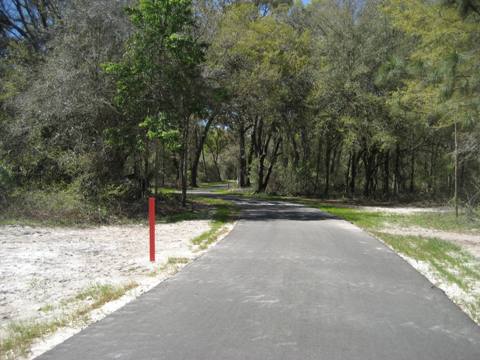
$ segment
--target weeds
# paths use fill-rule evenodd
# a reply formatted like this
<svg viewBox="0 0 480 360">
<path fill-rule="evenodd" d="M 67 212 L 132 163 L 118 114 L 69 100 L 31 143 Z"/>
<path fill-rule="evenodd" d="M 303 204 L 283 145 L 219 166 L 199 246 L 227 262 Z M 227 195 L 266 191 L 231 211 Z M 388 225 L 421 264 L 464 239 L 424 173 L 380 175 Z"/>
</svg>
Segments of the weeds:
<svg viewBox="0 0 480 360">
<path fill-rule="evenodd" d="M 58 319 L 46 322 L 25 321 L 21 322 L 13 322 L 8 325 L 6 329 L 6 336 L 0 342 L 0 359 L 15 359 L 19 355 L 26 355 L 31 345 L 36 339 L 41 338 L 54 332 L 59 328 L 65 326 L 69 323 L 69 317 Z"/>
<path fill-rule="evenodd" d="M 135 282 L 131 282 L 121 286 L 117 286 L 106 284 L 97 284 L 83 291 L 74 298 L 81 301 L 86 300 L 91 300 L 90 308 L 91 310 L 96 309 L 111 301 L 115 300 L 124 295 L 128 291 L 138 286 Z"/>
<path fill-rule="evenodd" d="M 373 233 L 379 237 L 397 251 L 411 258 L 428 263 L 433 269 L 449 282 L 458 285 L 462 290 L 467 291 L 472 288 L 472 283 L 480 281 L 480 263 L 472 256 L 456 245 L 452 243 L 434 238 L 427 238 L 416 236 L 407 236 L 393 235 L 382 233 Z"/>
<path fill-rule="evenodd" d="M 169 265 L 186 264 L 190 261 L 188 258 L 182 257 L 169 257 L 167 263 Z"/>
<path fill-rule="evenodd" d="M 54 310 L 54 306 L 51 304 L 47 304 L 39 308 L 39 311 L 46 313 L 50 312 Z"/>
<path fill-rule="evenodd" d="M 210 229 L 192 240 L 192 243 L 197 246 L 201 250 L 208 248 L 211 244 L 217 240 L 220 235 L 224 232 L 224 225 L 232 221 L 236 215 L 236 210 L 232 203 L 226 200 L 216 198 L 202 197 L 197 197 L 196 201 L 200 203 L 214 207 L 213 213 L 211 216 L 212 220 L 210 225 Z"/>
<path fill-rule="evenodd" d="M 99 308 L 109 302 L 118 299 L 128 291 L 136 287 L 136 283 L 132 282 L 124 285 L 103 285 L 97 284 L 81 292 L 68 302 L 80 301 L 81 302 L 87 302 L 87 304 L 82 304 L 70 313 L 62 315 L 52 320 L 46 321 L 22 321 L 10 323 L 5 330 L 5 334 L 0 341 L 0 359 L 5 360 L 16 359 L 19 354 L 23 356 L 27 354 L 33 342 L 36 340 L 52 334 L 60 328 L 79 322 L 86 322 L 88 319 L 88 314 L 92 311 Z M 51 311 L 54 309 L 53 305 L 47 305 L 39 309 L 42 311 Z"/>
</svg>

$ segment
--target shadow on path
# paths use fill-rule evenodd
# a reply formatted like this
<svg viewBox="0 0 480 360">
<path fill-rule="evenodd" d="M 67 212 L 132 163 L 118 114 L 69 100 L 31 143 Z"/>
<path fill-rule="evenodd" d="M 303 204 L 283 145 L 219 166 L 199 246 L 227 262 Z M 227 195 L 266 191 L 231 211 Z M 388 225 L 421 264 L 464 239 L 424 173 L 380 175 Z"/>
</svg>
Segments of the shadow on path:
<svg viewBox="0 0 480 360">
<path fill-rule="evenodd" d="M 339 219 L 339 218 L 321 211 L 317 209 L 305 207 L 304 205 L 280 201 L 269 201 L 257 199 L 245 198 L 233 195 L 224 195 L 209 193 L 203 193 L 202 196 L 206 197 L 226 200 L 234 202 L 236 206 L 240 209 L 240 213 L 239 218 L 245 220 L 257 221 L 280 220 L 309 221 L 313 221 L 335 219 Z"/>
</svg>

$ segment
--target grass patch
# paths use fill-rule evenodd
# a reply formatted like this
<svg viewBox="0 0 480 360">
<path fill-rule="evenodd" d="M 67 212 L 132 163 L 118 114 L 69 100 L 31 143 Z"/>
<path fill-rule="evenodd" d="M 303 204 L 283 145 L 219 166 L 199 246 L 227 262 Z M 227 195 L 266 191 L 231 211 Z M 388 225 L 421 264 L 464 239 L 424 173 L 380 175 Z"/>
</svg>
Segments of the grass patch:
<svg viewBox="0 0 480 360">
<path fill-rule="evenodd" d="M 225 218 L 229 218 L 233 212 L 234 208 L 231 202 L 225 200 L 190 194 L 191 203 L 189 205 L 190 208 L 182 209 L 177 212 L 173 212 L 165 215 L 160 218 L 160 222 L 173 223 L 182 221 L 203 220 Z"/>
<path fill-rule="evenodd" d="M 467 312 L 473 320 L 480 324 L 480 261 L 455 244 L 442 240 L 434 238 L 427 238 L 416 236 L 408 236 L 396 235 L 374 232 L 373 234 L 381 239 L 399 253 L 419 261 L 426 262 L 439 278 L 449 284 L 456 284 L 467 296 L 454 297 L 451 299 L 455 302 Z"/>
<path fill-rule="evenodd" d="M 465 291 L 471 290 L 474 283 L 480 281 L 480 263 L 472 256 L 455 244 L 435 238 L 425 238 L 417 236 L 406 236 L 378 233 L 373 233 L 399 252 L 411 258 L 428 263 L 441 277 L 449 282 L 457 285 Z"/>
<path fill-rule="evenodd" d="M 37 339 L 53 333 L 59 328 L 67 325 L 71 320 L 67 317 L 46 322 L 27 321 L 17 322 L 13 322 L 8 325 L 6 329 L 6 336 L 0 340 L 0 359 L 14 359 L 18 357 L 18 355 L 25 356 L 28 352 L 32 343 Z"/>
<path fill-rule="evenodd" d="M 86 321 L 88 318 L 88 313 L 100 307 L 109 302 L 117 299 L 124 295 L 127 291 L 137 287 L 136 283 L 132 282 L 124 285 L 103 285 L 97 284 L 79 293 L 76 297 L 66 302 L 78 301 L 87 302 L 87 305 L 84 304 L 72 312 L 48 321 L 22 321 L 10 323 L 5 330 L 5 334 L 0 341 L 0 359 L 5 360 L 16 359 L 19 355 L 24 356 L 27 354 L 33 342 L 36 340 L 52 334 L 60 328 L 81 321 Z M 53 311 L 53 305 L 47 305 L 39 310 L 42 311 Z"/>
<path fill-rule="evenodd" d="M 169 257 L 167 263 L 167 265 L 171 265 L 186 264 L 190 261 L 188 258 L 182 257 Z"/>
<path fill-rule="evenodd" d="M 178 190 L 176 188 L 172 187 L 163 187 L 158 189 L 159 193 L 162 194 L 166 195 L 175 194 Z"/>
<path fill-rule="evenodd" d="M 200 183 L 198 187 L 201 188 L 209 188 L 213 187 L 226 186 L 233 187 L 236 183 L 236 181 L 234 180 L 226 180 L 228 181 L 212 182 L 204 182 Z"/>
<path fill-rule="evenodd" d="M 128 291 L 138 286 L 135 282 L 131 282 L 124 285 L 120 286 L 105 284 L 97 284 L 79 293 L 75 298 L 75 299 L 80 301 L 87 300 L 91 301 L 90 310 L 96 309 L 111 301 L 115 300 L 121 297 Z"/>
<path fill-rule="evenodd" d="M 184 221 L 201 220 L 207 218 L 208 218 L 208 212 L 204 210 L 184 210 L 179 212 L 165 215 L 160 220 L 161 222 L 170 223 L 174 223 Z"/>
<path fill-rule="evenodd" d="M 300 203 L 329 213 L 333 215 L 351 222 L 361 227 L 372 231 L 379 230 L 386 226 L 410 227 L 414 226 L 443 231 L 453 231 L 465 233 L 480 231 L 480 221 L 471 219 L 462 213 L 457 220 L 453 212 L 419 212 L 408 214 L 400 214 L 377 211 L 371 211 L 343 206 L 337 206 L 320 202 L 316 200 L 304 198 L 286 198 L 290 201 Z"/>
<path fill-rule="evenodd" d="M 192 243 L 197 246 L 202 250 L 207 248 L 216 241 L 218 237 L 222 234 L 222 230 L 225 225 L 233 220 L 237 214 L 237 210 L 231 202 L 223 199 L 208 197 L 203 197 L 199 196 L 195 197 L 195 201 L 204 205 L 208 205 L 211 209 L 210 216 L 212 220 L 210 224 L 210 229 L 193 239 L 192 238 Z"/>
<path fill-rule="evenodd" d="M 480 231 L 480 219 L 474 219 L 462 211 L 457 219 L 454 212 L 419 212 L 408 214 L 400 214 L 377 211 L 369 211 L 344 205 L 338 206 L 323 202 L 318 199 L 302 197 L 286 196 L 275 195 L 262 193 L 256 194 L 251 191 L 245 192 L 223 191 L 224 194 L 253 198 L 268 201 L 286 201 L 300 204 L 319 209 L 333 215 L 351 222 L 363 228 L 370 230 L 377 230 L 388 225 L 394 225 L 402 227 L 415 226 L 431 229 L 446 231 L 453 231 L 466 233 Z"/>
<path fill-rule="evenodd" d="M 338 207 L 332 206 L 325 204 L 316 204 L 311 202 L 307 202 L 306 205 L 317 208 L 321 210 L 329 213 L 335 216 L 346 220 L 356 224 L 361 227 L 366 229 L 371 230 L 379 229 L 390 218 L 390 214 L 388 214 L 377 212 L 363 211 L 361 210 L 343 207 Z"/>
<path fill-rule="evenodd" d="M 462 214 L 456 219 L 454 212 L 440 213 L 425 212 L 423 213 L 418 213 L 410 215 L 396 215 L 391 217 L 388 222 L 394 225 L 405 226 L 415 226 L 445 231 L 453 231 L 465 233 L 471 232 L 480 231 L 480 221 L 469 218 L 464 214 Z"/>
<path fill-rule="evenodd" d="M 51 304 L 47 304 L 39 308 L 39 311 L 46 313 L 50 312 L 54 310 L 54 306 Z"/>
<path fill-rule="evenodd" d="M 218 237 L 221 233 L 220 231 L 223 226 L 226 223 L 218 221 L 213 221 L 209 230 L 200 235 L 193 239 L 192 238 L 192 243 L 197 246 L 201 249 L 205 249 L 214 242 L 215 242 Z"/>
<path fill-rule="evenodd" d="M 153 277 L 155 277 L 164 272 L 169 273 L 167 274 L 172 275 L 178 272 L 181 266 L 181 265 L 185 265 L 189 263 L 191 259 L 183 257 L 169 257 L 167 261 L 167 262 L 148 273 L 148 276 Z"/>
</svg>

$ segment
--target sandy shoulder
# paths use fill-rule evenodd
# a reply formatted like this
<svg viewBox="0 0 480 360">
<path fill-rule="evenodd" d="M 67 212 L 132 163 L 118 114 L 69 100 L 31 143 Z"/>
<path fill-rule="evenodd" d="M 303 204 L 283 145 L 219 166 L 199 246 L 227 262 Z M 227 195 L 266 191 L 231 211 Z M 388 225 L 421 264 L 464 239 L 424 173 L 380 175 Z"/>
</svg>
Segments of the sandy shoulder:
<svg viewBox="0 0 480 360">
<path fill-rule="evenodd" d="M 469 252 L 475 257 L 480 258 L 480 234 L 469 234 L 423 228 L 415 226 L 409 227 L 388 226 L 380 230 L 380 232 L 394 235 L 413 236 L 418 236 L 430 238 L 436 238 L 442 240 L 449 241 L 457 244 Z"/>
<path fill-rule="evenodd" d="M 385 213 L 394 214 L 406 215 L 418 213 L 445 213 L 452 212 L 452 209 L 447 207 L 398 207 L 376 206 L 349 206 L 349 207 L 360 210 L 364 211 L 375 212 L 381 212 Z"/>
<path fill-rule="evenodd" d="M 10 322 L 25 321 L 47 321 L 74 309 L 78 304 L 68 302 L 83 290 L 97 284 L 122 285 L 134 282 L 138 285 L 121 298 L 107 304 L 91 313 L 89 322 L 65 328 L 49 337 L 34 344 L 31 357 L 42 353 L 77 332 L 90 323 L 100 319 L 147 291 L 173 274 L 163 267 L 170 257 L 193 259 L 205 252 L 192 245 L 191 240 L 211 228 L 208 220 L 198 220 L 156 225 L 156 263 L 152 264 L 149 260 L 148 246 L 149 232 L 148 227 L 143 225 L 107 226 L 82 229 L 17 226 L 0 226 L 0 337 Z M 228 224 L 220 231 L 222 235 L 218 240 L 226 236 L 234 224 Z"/>
</svg>

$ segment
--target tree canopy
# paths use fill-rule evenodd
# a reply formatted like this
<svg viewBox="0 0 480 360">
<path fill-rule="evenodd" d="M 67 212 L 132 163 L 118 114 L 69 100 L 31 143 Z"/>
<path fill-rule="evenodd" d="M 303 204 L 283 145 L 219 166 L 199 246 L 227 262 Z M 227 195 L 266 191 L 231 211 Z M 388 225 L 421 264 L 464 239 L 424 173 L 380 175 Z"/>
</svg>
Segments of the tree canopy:
<svg viewBox="0 0 480 360">
<path fill-rule="evenodd" d="M 199 181 L 237 180 L 239 187 L 252 186 L 256 192 L 376 199 L 456 199 L 466 204 L 475 203 L 479 197 L 480 105 L 480 4 L 475 0 L 313 0 L 309 3 L 286 1 L 138 0 L 116 2 L 87 0 L 29 1 L 0 1 L 0 131 L 0 189 L 4 197 L 19 187 L 57 184 L 74 187 L 84 197 L 98 199 L 114 195 L 126 199 L 141 199 L 169 184 L 181 188 L 185 205 L 187 185 L 197 186 Z"/>
</svg>

